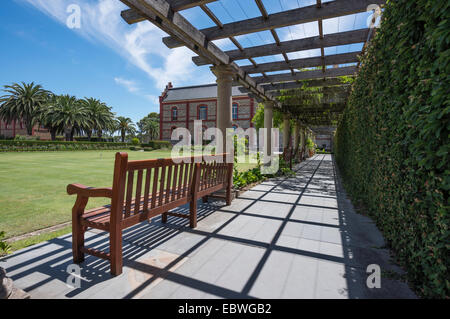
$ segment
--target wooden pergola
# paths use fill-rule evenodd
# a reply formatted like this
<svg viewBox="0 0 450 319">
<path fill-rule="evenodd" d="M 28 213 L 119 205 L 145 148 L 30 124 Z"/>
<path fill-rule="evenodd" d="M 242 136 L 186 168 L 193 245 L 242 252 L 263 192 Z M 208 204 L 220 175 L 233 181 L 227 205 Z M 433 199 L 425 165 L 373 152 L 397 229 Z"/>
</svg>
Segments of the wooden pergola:
<svg viewBox="0 0 450 319">
<path fill-rule="evenodd" d="M 296 90 L 306 87 L 332 88 L 349 87 L 338 77 L 353 76 L 358 72 L 359 63 L 358 56 L 363 52 L 357 52 L 329 55 L 325 55 L 325 48 L 336 46 L 363 43 L 363 51 L 373 35 L 373 28 L 369 27 L 343 32 L 324 34 L 323 20 L 355 14 L 367 11 L 370 5 L 384 5 L 385 0 L 338 0 L 322 3 L 322 0 L 316 0 L 315 4 L 269 15 L 262 0 L 254 0 L 261 16 L 223 24 L 207 4 L 218 0 L 120 0 L 130 8 L 120 14 L 127 23 L 132 24 L 144 21 L 150 21 L 168 34 L 162 40 L 168 48 L 175 48 L 185 46 L 197 54 L 192 61 L 197 65 L 211 65 L 211 71 L 216 75 L 218 86 L 217 126 L 223 132 L 231 126 L 232 113 L 231 96 L 232 85 L 241 85 L 241 91 L 249 94 L 264 105 L 265 119 L 265 128 L 272 128 L 273 107 L 280 107 L 285 114 L 284 137 L 284 146 L 288 146 L 288 140 L 291 118 L 296 120 L 294 131 L 294 143 L 299 144 L 301 132 L 312 131 L 305 126 L 312 125 L 327 125 L 332 117 L 341 112 L 345 105 L 341 103 L 331 103 L 327 100 L 315 109 L 305 108 L 298 105 L 281 105 L 278 96 L 286 94 L 286 90 Z M 280 40 L 277 29 L 317 21 L 319 36 L 284 41 Z M 198 30 L 179 12 L 198 6 L 212 20 L 215 26 Z M 243 47 L 236 37 L 268 30 L 273 38 L 274 43 L 247 47 Z M 320 49 L 321 55 L 316 57 L 289 60 L 288 53 L 312 49 Z M 236 46 L 236 50 L 222 51 L 213 41 L 227 38 Z M 258 64 L 255 58 L 282 54 L 283 61 Z M 252 64 L 240 67 L 235 61 L 247 59 Z M 307 118 L 315 120 L 309 124 Z M 272 144 L 269 136 L 268 147 Z"/>
</svg>

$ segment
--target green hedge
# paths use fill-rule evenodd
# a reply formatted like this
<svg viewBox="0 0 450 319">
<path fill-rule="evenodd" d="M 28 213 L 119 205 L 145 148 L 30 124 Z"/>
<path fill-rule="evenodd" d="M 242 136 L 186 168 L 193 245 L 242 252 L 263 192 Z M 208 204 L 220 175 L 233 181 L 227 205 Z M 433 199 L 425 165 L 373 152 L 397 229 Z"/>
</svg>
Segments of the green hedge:
<svg viewBox="0 0 450 319">
<path fill-rule="evenodd" d="M 129 144 L 125 143 L 99 142 L 77 142 L 55 141 L 26 140 L 0 140 L 0 152 L 13 152 L 36 151 L 60 151 L 93 150 L 118 150 L 127 148 Z"/>
<path fill-rule="evenodd" d="M 90 142 L 80 141 L 76 142 L 58 141 L 27 140 L 0 140 L 0 152 L 15 152 L 38 151 L 66 151 L 89 150 L 118 150 L 127 149 L 132 145 L 128 143 L 104 142 Z M 151 141 L 150 143 L 141 145 L 145 150 L 167 148 L 171 148 L 170 142 L 164 141 Z"/>
<path fill-rule="evenodd" d="M 353 200 L 369 213 L 376 221 L 396 255 L 399 262 L 407 269 L 409 280 L 423 297 L 442 298 L 449 296 L 450 263 L 449 212 L 449 147 L 450 29 L 450 2 L 446 0 L 398 0 L 387 2 L 382 23 L 368 51 L 362 59 L 362 66 L 353 87 L 349 102 L 338 127 L 336 138 L 336 159 L 343 176 L 345 185 Z"/>
<path fill-rule="evenodd" d="M 150 141 L 150 142 L 145 144 L 141 144 L 141 146 L 145 148 L 148 147 L 149 147 L 153 149 L 170 148 L 172 147 L 172 144 L 168 141 L 162 141 L 156 140 L 154 141 Z"/>
</svg>

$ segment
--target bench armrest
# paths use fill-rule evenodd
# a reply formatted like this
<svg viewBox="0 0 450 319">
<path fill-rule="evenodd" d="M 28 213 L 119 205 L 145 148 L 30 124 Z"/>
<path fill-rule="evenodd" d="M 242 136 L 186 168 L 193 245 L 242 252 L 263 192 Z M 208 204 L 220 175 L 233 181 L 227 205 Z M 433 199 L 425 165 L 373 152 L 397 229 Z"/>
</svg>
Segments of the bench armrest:
<svg viewBox="0 0 450 319">
<path fill-rule="evenodd" d="M 112 198 L 112 189 L 110 188 L 97 188 L 89 187 L 79 184 L 71 184 L 67 186 L 67 192 L 70 196 L 75 194 L 80 195 L 86 197 L 99 197 Z"/>
</svg>

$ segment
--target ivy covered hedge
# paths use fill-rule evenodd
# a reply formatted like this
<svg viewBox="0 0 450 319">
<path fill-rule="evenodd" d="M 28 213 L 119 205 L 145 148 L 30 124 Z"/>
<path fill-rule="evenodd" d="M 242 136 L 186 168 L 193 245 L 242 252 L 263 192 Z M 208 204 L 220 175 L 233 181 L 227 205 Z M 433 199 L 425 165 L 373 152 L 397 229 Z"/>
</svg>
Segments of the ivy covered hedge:
<svg viewBox="0 0 450 319">
<path fill-rule="evenodd" d="M 399 262 L 407 269 L 410 282 L 423 297 L 449 298 L 450 276 L 449 200 L 448 195 L 450 184 L 449 168 L 450 58 L 450 2 L 446 0 L 397 0 L 388 2 L 384 11 L 382 23 L 367 53 L 362 58 L 362 66 L 353 87 L 349 102 L 336 133 L 336 158 L 347 189 L 353 200 L 374 218 L 394 251 Z"/>
</svg>

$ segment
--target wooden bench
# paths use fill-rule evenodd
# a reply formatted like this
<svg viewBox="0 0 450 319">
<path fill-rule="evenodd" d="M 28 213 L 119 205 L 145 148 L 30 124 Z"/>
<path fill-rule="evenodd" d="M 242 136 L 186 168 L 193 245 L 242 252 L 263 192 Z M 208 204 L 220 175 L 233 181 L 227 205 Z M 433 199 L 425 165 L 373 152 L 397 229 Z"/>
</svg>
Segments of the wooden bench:
<svg viewBox="0 0 450 319">
<path fill-rule="evenodd" d="M 75 263 L 83 262 L 85 253 L 110 261 L 112 275 L 118 275 L 122 273 L 122 230 L 162 214 L 162 221 L 166 223 L 169 215 L 190 219 L 190 227 L 195 228 L 197 224 L 197 200 L 221 189 L 226 189 L 226 199 L 227 205 L 231 205 L 231 193 L 233 170 L 233 163 L 220 163 L 216 160 L 205 161 L 202 157 L 191 157 L 189 162 L 176 163 L 171 159 L 158 159 L 150 160 L 128 161 L 128 153 L 116 153 L 113 182 L 112 188 L 93 188 L 78 184 L 71 184 L 66 187 L 69 195 L 77 194 L 77 198 L 72 211 L 73 245 L 73 259 Z M 109 253 L 85 247 L 84 240 L 84 234 L 89 227 L 109 232 L 110 245 Z M 90 197 L 103 197 L 112 199 L 110 205 L 84 211 Z M 182 205 L 190 203 L 190 210 L 189 215 L 168 211 Z M 226 154 L 217 155 L 225 159 Z"/>
</svg>

